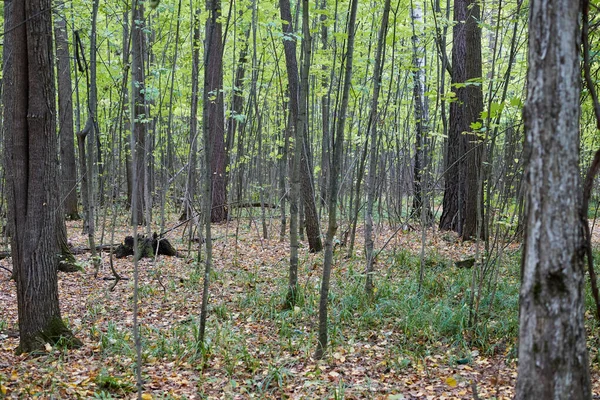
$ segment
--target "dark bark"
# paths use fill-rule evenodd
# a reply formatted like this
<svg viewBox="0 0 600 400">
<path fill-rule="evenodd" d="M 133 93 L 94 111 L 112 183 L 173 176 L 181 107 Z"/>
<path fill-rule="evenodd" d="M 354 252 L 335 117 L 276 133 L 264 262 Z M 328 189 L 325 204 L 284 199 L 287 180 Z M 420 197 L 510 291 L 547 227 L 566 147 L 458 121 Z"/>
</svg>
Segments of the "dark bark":
<svg viewBox="0 0 600 400">
<path fill-rule="evenodd" d="M 146 257 L 152 258 L 156 255 L 177 256 L 178 254 L 176 250 L 167 239 L 159 238 L 155 232 L 152 237 L 147 237 L 140 235 L 138 235 L 137 243 L 138 249 L 137 255 L 138 259 Z M 134 247 L 134 236 L 127 236 L 121 244 L 116 248 L 114 253 L 116 258 L 123 258 L 135 254 Z"/>
<path fill-rule="evenodd" d="M 230 166 L 231 152 L 234 145 L 236 132 L 238 131 L 238 127 L 243 127 L 243 120 L 238 122 L 238 118 L 243 114 L 244 96 L 243 92 L 248 50 L 248 40 L 250 33 L 249 27 L 244 34 L 245 39 L 240 52 L 235 73 L 234 86 L 232 92 L 231 111 L 227 122 L 226 153 L 226 165 Z M 241 202 L 242 182 L 243 168 L 239 165 L 237 188 L 237 196 L 236 201 Z M 230 172 L 226 170 L 226 187 L 230 180 Z M 238 151 L 238 161 L 241 155 Z M 241 10 L 239 15 L 242 15 Z M 238 144 L 242 142 L 239 140 Z"/>
<path fill-rule="evenodd" d="M 197 155 L 199 131 L 198 130 L 198 122 L 197 118 L 198 112 L 199 86 L 200 56 L 200 31 L 199 12 L 197 11 L 194 17 L 194 23 L 192 43 L 193 48 L 192 53 L 191 97 L 190 114 L 190 134 L 189 138 L 190 144 L 190 153 L 188 159 L 188 173 L 186 181 L 186 189 L 183 204 L 183 211 L 180 221 L 188 220 L 194 215 L 198 214 L 198 210 L 194 210 L 194 199 L 196 195 L 197 183 L 197 166 L 198 160 Z"/>
<path fill-rule="evenodd" d="M 132 190 L 136 190 L 136 195 L 131 197 L 137 202 L 132 207 L 132 212 L 137 213 L 132 218 L 132 223 L 139 224 L 143 224 L 145 220 L 146 199 L 145 190 L 147 167 L 145 163 L 147 123 L 146 107 L 144 94 L 145 80 L 144 57 L 146 50 L 144 27 L 144 5 L 140 0 L 134 1 L 133 14 L 133 19 L 134 23 L 131 28 L 132 62 L 132 133 L 133 137 L 131 150 L 132 160 L 133 183 Z"/>
<path fill-rule="evenodd" d="M 77 183 L 74 138 L 73 111 L 72 96 L 72 86 L 70 68 L 70 60 L 68 42 L 68 36 L 66 22 L 63 16 L 57 15 L 54 22 L 54 28 L 56 48 L 56 59 L 58 91 L 58 104 L 60 148 L 61 196 L 64 212 L 66 219 L 73 220 L 81 219 L 78 212 L 77 193 Z"/>
<path fill-rule="evenodd" d="M 370 138 L 369 161 L 369 169 L 367 183 L 367 202 L 365 214 L 365 235 L 366 271 L 365 291 L 371 299 L 374 291 L 373 277 L 374 255 L 373 224 L 373 209 L 376 189 L 377 151 L 377 123 L 379 119 L 378 107 L 381 82 L 385 42 L 388 27 L 391 4 L 390 0 L 386 0 L 384 6 L 378 38 L 373 76 L 374 82 L 373 96 L 371 102 L 371 109 L 369 117 L 369 134 Z"/>
<path fill-rule="evenodd" d="M 415 218 L 420 219 L 424 217 L 421 222 L 428 226 L 433 220 L 433 215 L 427 197 L 427 189 L 424 184 L 428 161 L 427 155 L 429 151 L 428 146 L 429 142 L 428 137 L 428 100 L 424 93 L 426 89 L 424 76 L 425 72 L 424 58 L 425 54 L 425 49 L 421 42 L 421 36 L 417 31 L 415 26 L 417 21 L 423 23 L 423 15 L 420 5 L 415 6 L 411 2 L 411 16 L 413 55 L 413 101 L 415 124 L 415 150 L 413 174 L 413 199 L 411 215 Z"/>
<path fill-rule="evenodd" d="M 30 352 L 43 349 L 45 344 L 61 341 L 67 345 L 76 346 L 81 344 L 66 327 L 62 320 L 59 306 L 57 268 L 58 264 L 58 241 L 47 239 L 57 237 L 56 211 L 59 207 L 59 199 L 55 96 L 52 41 L 51 0 L 13 1 L 4 2 L 5 21 L 4 66 L 3 70 L 6 86 L 4 93 L 5 115 L 5 158 L 8 171 L 9 223 L 12 229 L 11 248 L 17 297 L 20 342 L 17 352 Z"/>
<path fill-rule="evenodd" d="M 295 128 L 287 130 L 295 139 L 295 144 L 300 145 L 300 173 L 301 195 L 305 213 L 305 224 L 310 252 L 320 252 L 323 248 L 317 211 L 314 196 L 314 187 L 307 125 L 306 103 L 308 94 L 308 75 L 303 83 L 305 92 L 303 97 L 301 91 L 302 91 L 296 55 L 296 41 L 293 36 L 293 29 L 291 12 L 289 0 L 279 0 L 281 17 L 284 22 L 283 28 L 285 37 L 284 42 L 284 49 L 288 79 L 288 88 L 290 97 L 289 104 L 290 115 L 289 122 Z M 310 54 L 310 49 L 306 51 Z"/>
<path fill-rule="evenodd" d="M 319 202 L 321 207 L 327 205 L 327 196 L 329 163 L 330 155 L 329 149 L 331 140 L 330 139 L 329 116 L 330 90 L 326 90 L 328 92 L 321 97 L 322 138 L 321 147 L 321 169 L 319 183 L 320 181 L 320 197 Z M 320 17 L 321 27 L 320 33 L 321 41 L 321 49 L 326 50 L 328 46 L 328 40 L 327 13 L 323 12 Z M 328 67 L 324 64 L 322 67 L 323 71 L 323 76 L 322 85 L 323 89 L 327 89 L 329 85 L 327 77 L 327 71 Z M 322 0 L 321 6 L 321 10 L 326 10 L 327 6 L 327 0 Z"/>
<path fill-rule="evenodd" d="M 223 222 L 227 220 L 228 210 L 227 205 L 226 176 L 225 172 L 226 166 L 225 140 L 224 133 L 225 128 L 224 123 L 223 74 L 223 49 L 222 26 L 220 22 L 221 8 L 219 1 L 209 0 L 207 4 L 211 16 L 207 21 L 206 31 L 212 33 L 207 39 L 205 59 L 205 90 L 208 90 L 204 97 L 208 100 L 205 124 L 208 130 L 211 152 L 210 164 L 212 191 L 211 222 Z"/>
<path fill-rule="evenodd" d="M 481 210 L 482 188 L 479 182 L 483 150 L 482 142 L 472 124 L 478 123 L 483 109 L 483 97 L 480 78 L 482 69 L 481 52 L 481 29 L 478 24 L 480 19 L 480 4 L 474 0 L 457 0 L 454 4 L 454 20 L 458 22 L 453 28 L 452 77 L 453 90 L 456 94 L 456 100 L 450 104 L 450 126 L 447 143 L 447 147 L 443 212 L 440 222 L 440 229 L 456 231 L 465 239 L 469 239 L 477 235 L 478 208 Z"/>
<path fill-rule="evenodd" d="M 530 154 L 526 170 L 526 178 L 528 183 L 525 242 L 523 253 L 520 307 L 519 360 L 516 399 L 592 399 L 584 319 L 584 262 L 585 250 L 580 212 L 582 201 L 579 168 L 580 71 L 579 58 L 579 3 L 566 0 L 530 1 L 529 24 L 530 28 L 527 100 L 524 115 L 527 148 Z"/>
<path fill-rule="evenodd" d="M 290 0 L 280 0 L 279 3 L 281 17 L 283 21 L 283 30 L 285 35 L 289 35 L 290 40 L 284 39 L 284 48 L 286 59 L 286 68 L 288 77 L 289 109 L 287 129 L 288 138 L 294 138 L 294 143 L 291 164 L 290 179 L 291 183 L 289 200 L 290 204 L 290 260 L 288 272 L 288 288 L 284 308 L 293 308 L 296 303 L 298 296 L 298 275 L 299 223 L 300 171 L 299 164 L 301 156 L 301 150 L 298 144 L 300 137 L 297 132 L 298 106 L 298 88 L 297 65 L 295 50 L 295 41 L 292 47 L 291 41 L 295 40 L 292 35 L 293 31 L 291 21 Z"/>
<path fill-rule="evenodd" d="M 67 237 L 67 231 L 65 221 L 60 214 L 57 214 L 56 222 L 57 226 L 57 240 L 59 251 L 57 254 L 59 260 L 57 269 L 62 272 L 74 272 L 83 271 L 82 267 L 78 265 L 76 260 L 68 244 Z"/>
<path fill-rule="evenodd" d="M 320 292 L 318 344 L 315 354 L 315 359 L 321 359 L 327 350 L 328 336 L 328 297 L 333 259 L 333 242 L 337 228 L 337 206 L 338 200 L 339 178 L 341 171 L 344 137 L 344 130 L 352 75 L 356 16 L 357 12 L 358 0 L 352 0 L 350 13 L 347 28 L 348 37 L 344 75 L 342 98 L 334 136 L 333 157 L 331 168 L 328 209 L 329 213 L 328 229 L 326 234 L 323 273 Z M 306 8 L 308 0 L 302 0 Z"/>
</svg>

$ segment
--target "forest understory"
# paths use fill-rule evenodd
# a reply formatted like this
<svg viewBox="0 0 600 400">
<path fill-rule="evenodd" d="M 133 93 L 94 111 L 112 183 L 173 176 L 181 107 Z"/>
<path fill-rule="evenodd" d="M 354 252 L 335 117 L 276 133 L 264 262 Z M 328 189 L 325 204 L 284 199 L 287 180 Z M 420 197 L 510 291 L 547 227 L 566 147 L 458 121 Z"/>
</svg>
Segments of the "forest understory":
<svg viewBox="0 0 600 400">
<path fill-rule="evenodd" d="M 186 225 L 171 231 L 166 237 L 178 250 L 181 256 L 139 260 L 139 319 L 142 344 L 143 399 L 329 398 L 342 399 L 512 399 L 517 371 L 518 302 L 520 253 L 519 244 L 507 245 L 498 267 L 495 291 L 481 289 L 476 322 L 471 323 L 470 291 L 473 268 L 459 268 L 455 262 L 476 255 L 476 242 L 460 242 L 446 232 L 427 230 L 422 285 L 419 292 L 421 232 L 383 225 L 376 227 L 376 250 L 387 244 L 376 258 L 375 296 L 372 301 L 364 294 L 364 261 L 362 229 L 358 230 L 355 255 L 347 258 L 347 248 L 337 247 L 330 296 L 330 347 L 324 359 L 317 362 L 313 357 L 316 346 L 319 290 L 323 254 L 309 254 L 305 241 L 300 250 L 299 279 L 302 290 L 300 302 L 293 310 L 284 310 L 289 259 L 288 243 L 279 241 L 277 217 L 269 221 L 270 239 L 261 239 L 260 219 L 244 218 L 213 226 L 213 250 L 214 268 L 211 276 L 207 347 L 200 350 L 197 340 L 204 263 L 197 263 L 198 242 L 188 246 Z M 74 399 L 79 398 L 136 398 L 135 351 L 132 326 L 133 256 L 113 260 L 116 271 L 128 280 L 120 281 L 111 293 L 110 255 L 103 251 L 101 272 L 95 279 L 90 252 L 75 256 L 84 270 L 76 273 L 59 273 L 60 303 L 63 317 L 84 346 L 74 351 L 48 345 L 42 354 L 14 355 L 18 342 L 16 287 L 10 278 L 11 258 L 0 260 L 0 386 L 0 398 Z M 591 297 L 588 292 L 586 317 L 594 398 L 600 397 L 600 337 Z M 82 234 L 81 221 L 68 222 L 69 242 L 75 247 L 86 247 L 87 236 Z M 114 236 L 120 240 L 132 232 L 124 220 Z M 170 215 L 171 226 L 177 225 L 176 215 Z M 596 249 L 600 244 L 598 233 L 593 237 Z"/>
</svg>

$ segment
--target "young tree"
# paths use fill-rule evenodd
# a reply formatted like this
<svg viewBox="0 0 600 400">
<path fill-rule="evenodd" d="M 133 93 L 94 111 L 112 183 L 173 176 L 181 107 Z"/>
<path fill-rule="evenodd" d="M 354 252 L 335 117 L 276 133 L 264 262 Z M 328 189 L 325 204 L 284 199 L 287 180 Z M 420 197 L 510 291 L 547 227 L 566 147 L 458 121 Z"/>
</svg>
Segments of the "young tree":
<svg viewBox="0 0 600 400">
<path fill-rule="evenodd" d="M 328 207 L 329 215 L 328 228 L 325 241 L 325 249 L 323 269 L 323 275 L 320 292 L 319 313 L 319 327 L 317 348 L 314 358 L 321 359 L 326 352 L 328 339 L 328 321 L 327 317 L 328 297 L 333 259 L 333 243 L 337 227 L 337 212 L 339 181 L 341 171 L 344 137 L 344 131 L 352 76 L 356 17 L 358 4 L 358 0 L 352 0 L 347 26 L 348 42 L 345 56 L 346 62 L 344 73 L 343 89 L 341 103 L 334 136 L 333 157 L 330 171 L 329 188 L 329 202 Z M 307 9 L 308 0 L 303 0 L 303 6 Z M 308 25 L 308 18 L 304 23 Z"/>
<path fill-rule="evenodd" d="M 196 195 L 197 183 L 197 153 L 199 136 L 198 131 L 198 118 L 199 83 L 200 63 L 200 32 L 199 9 L 194 14 L 193 20 L 192 37 L 192 60 L 191 83 L 190 128 L 189 138 L 190 148 L 188 159 L 188 173 L 186 180 L 185 192 L 183 206 L 183 213 L 180 219 L 184 220 L 192 218 L 198 212 L 194 212 L 194 199 Z"/>
<path fill-rule="evenodd" d="M 148 117 L 145 99 L 145 73 L 144 62 L 146 51 L 145 35 L 144 6 L 142 0 L 133 0 L 132 13 L 133 22 L 131 28 L 132 64 L 132 110 L 131 129 L 133 137 L 132 144 L 135 146 L 131 149 L 132 159 L 132 166 L 136 171 L 135 187 L 131 188 L 137 192 L 135 207 L 131 207 L 138 213 L 134 218 L 132 215 L 132 221 L 138 224 L 149 223 L 145 217 L 145 210 L 151 206 L 146 203 L 147 199 L 145 187 L 147 170 L 146 159 L 146 151 L 147 121 Z"/>
<path fill-rule="evenodd" d="M 206 30 L 211 32 L 210 38 L 207 35 L 207 46 L 205 46 L 205 77 L 208 93 L 206 100 L 208 100 L 205 124 L 208 130 L 210 144 L 212 152 L 209 166 L 212 178 L 212 193 L 211 222 L 221 222 L 226 221 L 228 212 L 227 203 L 225 164 L 226 157 L 224 132 L 225 128 L 223 89 L 223 49 L 222 26 L 220 21 L 221 9 L 220 1 L 207 0 L 207 8 L 212 15 L 207 21 Z"/>
<path fill-rule="evenodd" d="M 454 19 L 457 23 L 453 28 L 452 72 L 452 89 L 456 94 L 456 100 L 450 104 L 450 126 L 447 143 L 446 174 L 443 204 L 443 213 L 440 220 L 440 229 L 456 231 L 464 239 L 470 239 L 477 234 L 478 206 L 482 192 L 479 182 L 483 148 L 473 126 L 478 121 L 483 110 L 483 96 L 480 82 L 476 82 L 482 77 L 481 43 L 480 12 L 479 2 L 475 0 L 455 0 L 454 5 Z"/>
<path fill-rule="evenodd" d="M 520 298 L 519 360 L 516 399 L 591 399 L 591 389 L 584 321 L 584 255 L 582 222 L 579 216 L 581 204 L 579 165 L 580 74 L 579 57 L 579 3 L 568 0 L 531 0 L 530 7 L 529 57 L 527 102 L 524 110 L 526 145 L 530 154 L 527 167 L 528 203 Z"/>
<path fill-rule="evenodd" d="M 377 155 L 377 122 L 379 118 L 378 108 L 382 74 L 383 55 L 388 26 L 391 4 L 390 0 L 386 0 L 384 6 L 378 38 L 374 70 L 373 74 L 374 86 L 368 125 L 370 145 L 369 156 L 369 168 L 367 182 L 367 203 L 365 213 L 365 235 L 366 271 L 365 291 L 371 298 L 374 290 L 373 281 L 374 248 L 373 229 L 373 210 L 376 192 L 376 174 L 378 158 Z"/>
<path fill-rule="evenodd" d="M 67 328 L 62 320 L 59 305 L 57 269 L 58 265 L 57 214 L 59 208 L 59 196 L 57 150 L 55 91 L 52 39 L 51 0 L 14 0 L 4 2 L 5 32 L 3 73 L 6 87 L 4 92 L 5 116 L 5 156 L 6 170 L 11 172 L 7 175 L 8 213 L 11 232 L 11 248 L 17 296 L 20 342 L 17 352 L 30 352 L 44 347 L 45 343 L 55 343 L 63 339 L 67 345 L 76 346 L 81 344 Z"/>
<path fill-rule="evenodd" d="M 72 87 L 68 41 L 68 37 L 66 21 L 63 15 L 57 14 L 54 21 L 54 28 L 56 48 L 56 59 L 58 80 L 58 101 L 59 123 L 60 151 L 61 195 L 61 199 L 64 205 L 64 212 L 66 219 L 75 220 L 80 218 L 78 211 L 77 194 L 76 185 L 77 187 L 76 165 L 74 145 L 73 107 L 72 100 Z"/>
<path fill-rule="evenodd" d="M 420 33 L 417 32 L 417 24 L 423 25 L 423 13 L 420 4 L 411 0 L 411 25 L 413 34 L 412 39 L 413 79 L 413 95 L 415 126 L 415 151 L 413 172 L 413 194 L 412 213 L 413 217 L 418 218 L 424 217 L 422 221 L 425 225 L 429 225 L 433 219 L 433 215 L 427 197 L 424 174 L 427 173 L 428 155 L 429 151 L 427 133 L 428 135 L 429 114 L 428 99 L 426 95 L 425 75 L 426 71 L 425 60 L 425 47 Z"/>
<path fill-rule="evenodd" d="M 308 112 L 307 108 L 308 90 L 308 68 L 310 64 L 310 59 L 305 61 L 306 74 L 299 76 L 296 52 L 296 40 L 294 39 L 291 9 L 289 0 L 279 0 L 281 18 L 283 22 L 284 40 L 283 40 L 288 80 L 289 99 L 289 108 L 290 112 L 289 125 L 292 129 L 287 129 L 294 138 L 294 146 L 298 147 L 300 158 L 299 162 L 293 161 L 292 168 L 299 168 L 298 178 L 300 186 L 298 201 L 302 198 L 306 221 L 299 221 L 305 223 L 310 252 L 320 252 L 323 248 L 317 211 L 314 196 L 314 187 L 308 138 Z M 291 218 L 295 218 L 293 214 L 296 210 L 294 206 L 294 194 L 290 193 Z M 306 53 L 312 50 L 308 48 L 302 52 Z M 292 170 L 291 177 L 297 172 Z M 292 221 L 290 221 L 290 231 L 292 228 Z M 292 186 L 297 183 L 292 182 Z M 296 190 L 292 188 L 293 193 Z"/>
</svg>

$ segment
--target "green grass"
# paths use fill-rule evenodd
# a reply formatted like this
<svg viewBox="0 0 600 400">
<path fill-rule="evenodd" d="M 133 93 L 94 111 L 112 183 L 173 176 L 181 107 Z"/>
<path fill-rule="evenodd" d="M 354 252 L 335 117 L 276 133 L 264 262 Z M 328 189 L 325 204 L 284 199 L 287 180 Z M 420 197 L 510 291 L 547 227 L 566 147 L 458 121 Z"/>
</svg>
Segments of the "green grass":
<svg viewBox="0 0 600 400">
<path fill-rule="evenodd" d="M 427 254 L 422 285 L 419 291 L 420 257 L 407 250 L 379 253 L 375 277 L 375 294 L 372 299 L 365 294 L 364 259 L 357 257 L 345 260 L 343 251 L 336 253 L 329 298 L 329 349 L 352 347 L 353 343 L 382 342 L 382 360 L 388 367 L 401 371 L 441 349 L 445 349 L 445 363 L 470 362 L 474 349 L 486 355 L 499 354 L 509 357 L 514 353 L 518 334 L 518 312 L 520 252 L 505 252 L 501 264 L 490 267 L 481 290 L 477 324 L 471 326 L 472 313 L 470 305 L 473 268 L 457 268 L 451 260 L 436 252 Z M 166 328 L 144 327 L 141 332 L 145 363 L 158 359 L 202 365 L 201 359 L 212 364 L 218 363 L 228 378 L 231 386 L 241 385 L 263 396 L 274 395 L 289 380 L 293 357 L 307 358 L 313 355 L 316 343 L 320 281 L 320 269 L 313 270 L 314 261 L 303 260 L 299 268 L 299 301 L 294 309 L 284 310 L 282 306 L 287 290 L 287 268 L 283 266 L 273 273 L 263 274 L 258 267 L 254 270 L 240 269 L 213 271 L 211 284 L 219 287 L 232 284 L 244 289 L 231 292 L 229 297 L 216 296 L 211 300 L 205 347 L 198 349 L 198 322 L 195 316 Z M 103 332 L 96 329 L 90 334 L 99 340 L 104 353 L 135 358 L 131 334 L 110 323 Z M 198 290 L 202 282 L 202 273 L 192 270 L 185 281 L 173 280 L 167 288 Z M 119 388 L 120 381 L 114 382 L 111 376 L 100 374 L 98 384 L 106 396 L 115 395 L 119 390 L 128 391 L 127 387 Z M 586 299 L 587 321 L 594 321 L 595 306 L 586 277 Z M 600 330 L 595 323 L 588 323 L 588 334 L 592 347 L 600 347 Z M 341 380 L 327 389 L 330 398 L 344 398 L 345 383 Z M 317 368 L 310 381 L 327 383 Z M 142 287 L 142 296 L 161 296 L 162 290 L 155 292 Z M 589 357 L 593 363 L 600 364 L 600 352 L 592 350 Z M 495 289 L 493 284 L 496 267 L 499 276 Z M 100 314 L 101 310 L 91 306 L 90 313 Z M 255 331 L 246 328 L 254 325 L 260 327 Z M 595 251 L 595 258 L 600 260 L 600 251 Z M 331 350 L 326 357 L 333 357 Z"/>
</svg>

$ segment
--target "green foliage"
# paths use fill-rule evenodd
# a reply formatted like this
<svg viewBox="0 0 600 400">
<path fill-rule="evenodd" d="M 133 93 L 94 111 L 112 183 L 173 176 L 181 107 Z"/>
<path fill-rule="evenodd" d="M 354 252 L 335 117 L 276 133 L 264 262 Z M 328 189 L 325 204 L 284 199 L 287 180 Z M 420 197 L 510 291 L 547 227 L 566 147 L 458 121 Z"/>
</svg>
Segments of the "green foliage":
<svg viewBox="0 0 600 400">
<path fill-rule="evenodd" d="M 103 368 L 97 376 L 96 379 L 96 383 L 98 387 L 109 392 L 102 392 L 98 395 L 100 399 L 112 398 L 110 394 L 124 395 L 135 391 L 135 387 L 130 383 L 121 378 L 114 376 L 108 372 L 107 368 Z"/>
</svg>

